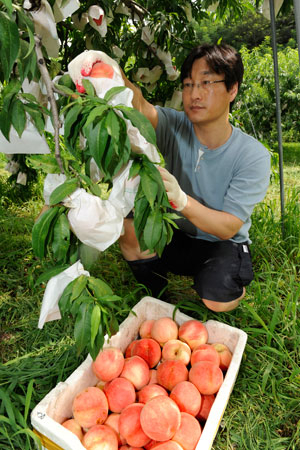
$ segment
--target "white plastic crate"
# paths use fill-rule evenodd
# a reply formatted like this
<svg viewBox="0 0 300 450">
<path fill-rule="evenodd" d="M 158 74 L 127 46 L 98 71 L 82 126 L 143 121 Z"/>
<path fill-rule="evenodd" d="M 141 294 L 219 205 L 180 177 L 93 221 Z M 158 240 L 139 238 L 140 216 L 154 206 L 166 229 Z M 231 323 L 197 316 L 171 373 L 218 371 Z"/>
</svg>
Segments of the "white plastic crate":
<svg viewBox="0 0 300 450">
<path fill-rule="evenodd" d="M 67 378 L 65 382 L 61 382 L 45 396 L 43 400 L 35 407 L 31 414 L 31 422 L 34 429 L 41 438 L 44 450 L 84 450 L 83 446 L 75 435 L 60 425 L 62 422 L 72 416 L 72 404 L 74 396 L 86 387 L 95 385 L 98 381 L 91 368 L 92 360 L 89 355 L 84 362 Z M 210 320 L 204 323 L 208 331 L 208 343 L 219 342 L 226 344 L 232 352 L 233 356 L 222 385 L 217 395 L 195 450 L 207 450 L 211 448 L 237 377 L 248 334 L 239 329 L 214 320 Z M 156 319 L 167 316 L 172 317 L 175 306 L 151 297 L 144 297 L 133 309 L 137 316 L 131 313 L 120 325 L 119 332 L 103 345 L 118 347 L 124 352 L 131 341 L 137 337 L 139 328 L 142 322 L 148 319 Z M 192 318 L 177 309 L 175 317 L 175 321 L 180 325 L 184 322 Z"/>
</svg>

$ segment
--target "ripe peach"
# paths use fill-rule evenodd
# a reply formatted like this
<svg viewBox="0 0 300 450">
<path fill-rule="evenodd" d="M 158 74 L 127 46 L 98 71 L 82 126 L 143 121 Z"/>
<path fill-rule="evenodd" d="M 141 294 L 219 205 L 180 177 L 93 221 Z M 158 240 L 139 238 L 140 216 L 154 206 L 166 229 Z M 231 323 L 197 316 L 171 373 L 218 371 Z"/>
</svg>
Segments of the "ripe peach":
<svg viewBox="0 0 300 450">
<path fill-rule="evenodd" d="M 122 377 L 118 377 L 113 380 L 107 383 L 104 390 L 108 401 L 108 406 L 110 411 L 117 413 L 121 412 L 124 408 L 130 404 L 135 402 L 136 398 L 135 388 L 133 384 L 127 379 Z"/>
<path fill-rule="evenodd" d="M 88 450 L 99 450 L 103 449 L 108 450 L 118 450 L 118 441 L 117 436 L 114 430 L 110 427 L 106 425 L 95 425 L 90 428 L 84 436 L 82 443 L 84 447 Z"/>
<path fill-rule="evenodd" d="M 119 348 L 110 347 L 104 349 L 100 351 L 95 360 L 92 364 L 92 369 L 95 374 L 100 380 L 105 381 L 110 381 L 115 378 L 118 377 L 123 369 L 124 363 L 124 357 L 122 352 Z"/>
<path fill-rule="evenodd" d="M 215 396 L 213 395 L 202 395 L 202 400 L 200 409 L 196 417 L 197 417 L 198 420 L 202 421 L 206 421 L 207 419 L 212 406 L 215 400 Z"/>
<path fill-rule="evenodd" d="M 201 394 L 209 395 L 214 394 L 218 391 L 222 384 L 224 379 L 222 370 L 215 364 L 209 361 L 201 361 L 194 364 L 191 368 L 189 372 L 189 379 L 197 388 Z"/>
<path fill-rule="evenodd" d="M 187 381 L 189 372 L 187 368 L 183 362 L 178 360 L 172 361 L 164 361 L 158 366 L 157 371 L 157 380 L 159 384 L 168 390 L 171 391 L 176 384 L 182 381 Z"/>
<path fill-rule="evenodd" d="M 168 396 L 168 393 L 165 388 L 157 384 L 149 384 L 145 386 L 139 391 L 137 393 L 138 402 L 141 403 L 147 403 L 150 399 L 156 397 L 154 396 L 163 395 Z"/>
<path fill-rule="evenodd" d="M 178 326 L 176 322 L 170 318 L 168 317 L 162 317 L 162 318 L 155 320 L 155 321 L 152 326 L 151 331 L 151 337 L 154 339 L 162 346 L 168 341 L 172 339 L 177 339 L 178 335 Z"/>
<path fill-rule="evenodd" d="M 131 354 L 133 346 L 136 344 L 136 340 L 133 340 L 127 347 L 125 351 L 125 358 L 128 358 L 132 356 L 132 354 Z"/>
<path fill-rule="evenodd" d="M 64 427 L 73 433 L 78 437 L 80 441 L 82 441 L 83 435 L 83 431 L 81 426 L 73 419 L 68 419 L 62 423 L 63 428 Z"/>
<path fill-rule="evenodd" d="M 194 384 L 188 381 L 182 381 L 175 386 L 172 390 L 170 394 L 170 398 L 174 400 L 178 406 L 181 412 L 186 412 L 194 416 L 196 416 L 199 411 L 201 403 L 201 395 L 200 393 Z"/>
<path fill-rule="evenodd" d="M 196 347 L 193 351 L 191 357 L 191 365 L 193 366 L 196 362 L 203 361 L 210 361 L 218 365 L 219 367 L 220 363 L 220 358 L 219 354 L 215 348 L 210 344 L 200 344 L 202 345 Z"/>
<path fill-rule="evenodd" d="M 181 445 L 184 450 L 194 450 L 201 435 L 201 427 L 197 419 L 193 416 L 185 412 L 181 412 L 181 423 L 179 428 L 176 432 L 172 439 L 174 441 Z"/>
<path fill-rule="evenodd" d="M 232 354 L 228 347 L 224 344 L 220 343 L 213 343 L 212 345 L 217 351 L 220 357 L 220 367 L 223 371 L 227 370 L 229 366 L 232 359 Z"/>
<path fill-rule="evenodd" d="M 145 320 L 141 325 L 139 329 L 139 334 L 141 338 L 151 338 L 151 330 L 152 326 L 155 321 L 154 319 L 148 319 L 150 320 Z"/>
<path fill-rule="evenodd" d="M 72 410 L 73 408 L 73 416 L 76 421 L 84 428 L 89 428 L 97 424 L 102 424 L 106 419 L 108 415 L 108 402 L 106 396 L 103 391 L 96 387 L 88 387 L 76 395 L 73 401 Z"/>
<path fill-rule="evenodd" d="M 113 78 L 114 72 L 113 67 L 101 61 L 99 61 L 94 64 L 90 73 L 89 76 L 95 78 Z"/>
<path fill-rule="evenodd" d="M 190 361 L 191 355 L 191 350 L 189 346 L 185 343 L 177 339 L 173 339 L 168 341 L 164 344 L 162 351 L 162 359 L 165 360 L 180 360 L 186 365 L 188 365 Z"/>
<path fill-rule="evenodd" d="M 157 384 L 157 370 L 155 369 L 151 369 L 150 372 L 150 376 L 148 384 Z"/>
<path fill-rule="evenodd" d="M 141 426 L 146 435 L 150 437 L 151 439 L 159 441 L 165 441 L 172 438 L 179 427 L 181 418 L 179 409 L 175 402 L 170 398 L 163 395 L 155 397 L 150 400 L 143 406 L 140 417 Z"/>
<path fill-rule="evenodd" d="M 104 424 L 111 427 L 116 433 L 118 440 L 118 444 L 119 446 L 124 445 L 126 444 L 126 440 L 120 435 L 119 428 L 119 420 L 120 414 L 116 413 L 110 413 Z"/>
<path fill-rule="evenodd" d="M 145 360 L 139 356 L 134 356 L 125 359 L 124 366 L 120 376 L 132 382 L 136 390 L 139 390 L 147 384 L 148 384 L 150 376 L 150 372 L 149 367 Z"/>
<path fill-rule="evenodd" d="M 207 342 L 208 338 L 208 333 L 205 325 L 201 322 L 195 319 L 191 319 L 183 323 L 179 328 L 178 334 L 178 338 L 189 345 L 192 350 L 196 347 Z"/>
<path fill-rule="evenodd" d="M 143 450 L 143 447 L 135 447 L 127 445 L 123 445 L 119 447 L 119 450 Z"/>
<path fill-rule="evenodd" d="M 142 357 L 148 364 L 149 368 L 153 368 L 157 365 L 161 358 L 161 348 L 158 342 L 151 338 L 145 338 L 135 341 L 135 345 L 131 348 L 131 357 L 136 355 Z"/>
<path fill-rule="evenodd" d="M 183 448 L 176 442 L 172 440 L 168 440 L 168 441 L 158 443 L 152 447 L 153 449 L 160 450 L 183 450 Z"/>
<path fill-rule="evenodd" d="M 125 439 L 128 445 L 135 447 L 142 447 L 147 444 L 150 440 L 150 436 L 147 436 L 141 426 L 140 415 L 141 417 L 141 412 L 144 408 L 144 404 L 140 403 L 133 403 L 125 408 L 120 414 L 119 423 L 119 429 L 120 433 Z"/>
</svg>

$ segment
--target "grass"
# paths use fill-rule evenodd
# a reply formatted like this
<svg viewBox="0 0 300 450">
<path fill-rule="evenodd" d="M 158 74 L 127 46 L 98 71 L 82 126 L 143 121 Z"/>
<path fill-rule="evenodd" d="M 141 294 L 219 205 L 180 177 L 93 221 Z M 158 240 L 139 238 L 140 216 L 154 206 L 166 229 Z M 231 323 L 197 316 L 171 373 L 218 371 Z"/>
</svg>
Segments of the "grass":
<svg viewBox="0 0 300 450">
<path fill-rule="evenodd" d="M 191 288 L 192 280 L 186 277 L 170 277 L 170 291 L 179 303 L 181 310 L 201 320 L 216 319 L 242 329 L 249 335 L 241 366 L 236 382 L 213 446 L 213 450 L 295 450 L 300 448 L 300 376 L 299 359 L 300 337 L 299 314 L 300 280 L 300 200 L 300 158 L 297 152 L 292 160 L 287 162 L 284 170 L 285 194 L 284 236 L 282 230 L 278 180 L 274 180 L 269 189 L 265 201 L 255 209 L 251 231 L 253 261 L 255 272 L 255 279 L 248 288 L 246 297 L 234 312 L 219 314 L 207 310 L 199 301 Z M 42 205 L 41 182 L 33 186 L 31 193 L 25 201 L 19 203 L 17 194 L 12 197 L 5 170 L 0 170 L 0 310 L 0 448 L 22 450 L 35 448 L 30 422 L 30 411 L 57 383 L 67 378 L 85 358 L 84 354 L 77 356 L 72 335 L 73 325 L 70 319 L 46 323 L 41 331 L 37 326 L 44 286 L 35 286 L 35 281 L 44 268 L 33 256 L 31 246 L 31 228 Z M 102 254 L 90 273 L 99 276 L 103 276 L 117 294 L 128 297 L 132 305 L 144 295 L 137 287 L 131 274 L 121 256 L 116 243 Z"/>
</svg>

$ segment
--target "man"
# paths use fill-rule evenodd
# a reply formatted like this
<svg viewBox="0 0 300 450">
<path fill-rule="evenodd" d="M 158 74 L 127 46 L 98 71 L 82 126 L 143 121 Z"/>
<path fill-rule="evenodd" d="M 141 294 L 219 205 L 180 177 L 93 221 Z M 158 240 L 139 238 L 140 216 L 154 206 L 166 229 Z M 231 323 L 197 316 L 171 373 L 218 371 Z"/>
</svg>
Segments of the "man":
<svg viewBox="0 0 300 450">
<path fill-rule="evenodd" d="M 119 239 L 120 249 L 138 281 L 148 287 L 154 296 L 159 296 L 167 286 L 167 272 L 194 277 L 194 288 L 208 309 L 219 312 L 235 309 L 245 294 L 245 287 L 254 278 L 249 248 L 251 241 L 248 234 L 251 223 L 250 217 L 255 205 L 264 198 L 269 183 L 270 167 L 270 154 L 261 143 L 229 124 L 229 115 L 243 78 L 243 64 L 240 56 L 231 46 L 205 44 L 193 49 L 183 64 L 181 73 L 183 105 L 184 111 L 180 112 L 167 108 L 153 106 L 143 98 L 141 91 L 124 77 L 125 84 L 134 91 L 133 105 L 149 119 L 156 131 L 158 147 L 166 160 L 166 169 L 159 169 L 172 207 L 183 217 L 178 220 L 179 230 L 175 230 L 172 242 L 166 246 L 161 258 L 147 252 L 141 252 L 134 232 L 133 219 L 125 219 L 125 234 Z"/>
</svg>

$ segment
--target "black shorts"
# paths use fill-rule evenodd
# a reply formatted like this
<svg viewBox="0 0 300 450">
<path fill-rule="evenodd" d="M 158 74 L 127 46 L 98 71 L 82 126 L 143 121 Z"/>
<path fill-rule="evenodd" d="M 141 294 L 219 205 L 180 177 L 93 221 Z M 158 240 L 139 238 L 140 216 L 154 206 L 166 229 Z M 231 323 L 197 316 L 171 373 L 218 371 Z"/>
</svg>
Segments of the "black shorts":
<svg viewBox="0 0 300 450">
<path fill-rule="evenodd" d="M 253 278 L 253 272 L 250 251 L 247 243 L 236 243 L 229 240 L 212 242 L 190 237 L 180 230 L 174 230 L 174 234 L 171 243 L 165 247 L 161 258 L 164 268 L 168 271 L 179 275 L 194 276 L 194 288 L 200 297 L 209 300 L 221 302 L 229 302 L 241 296 L 243 292 L 243 287 L 249 284 Z"/>
</svg>

